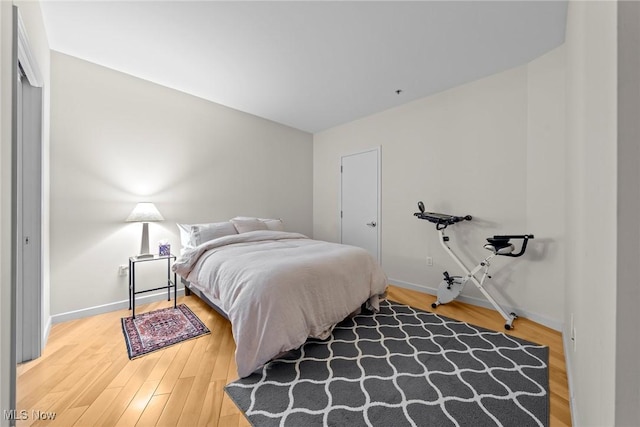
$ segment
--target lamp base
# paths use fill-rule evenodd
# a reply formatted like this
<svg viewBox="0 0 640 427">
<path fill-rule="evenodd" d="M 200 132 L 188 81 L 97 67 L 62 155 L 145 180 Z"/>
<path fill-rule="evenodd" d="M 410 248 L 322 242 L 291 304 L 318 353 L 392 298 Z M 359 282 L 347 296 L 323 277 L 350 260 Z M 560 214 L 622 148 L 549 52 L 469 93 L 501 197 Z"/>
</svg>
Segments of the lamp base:
<svg viewBox="0 0 640 427">
<path fill-rule="evenodd" d="M 149 252 L 149 239 L 148 222 L 143 222 L 143 226 L 141 244 L 140 254 L 135 256 L 136 259 L 147 259 L 152 258 L 155 256 Z"/>
</svg>

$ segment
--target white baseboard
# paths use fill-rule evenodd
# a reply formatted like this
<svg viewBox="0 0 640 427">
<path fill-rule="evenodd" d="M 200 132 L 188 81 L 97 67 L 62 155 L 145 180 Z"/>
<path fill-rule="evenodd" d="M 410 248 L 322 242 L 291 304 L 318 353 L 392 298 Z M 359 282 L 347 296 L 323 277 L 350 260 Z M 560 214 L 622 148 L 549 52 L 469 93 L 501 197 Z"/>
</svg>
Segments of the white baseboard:
<svg viewBox="0 0 640 427">
<path fill-rule="evenodd" d="M 129 305 L 129 299 L 111 303 L 58 314 L 52 315 L 50 323 L 54 324 L 87 317 L 123 309 L 128 309 Z M 165 290 L 160 292 L 136 297 L 136 306 L 153 302 L 160 301 L 167 298 L 167 294 Z M 178 297 L 184 295 L 184 288 L 179 288 L 177 291 Z"/>
<path fill-rule="evenodd" d="M 41 348 L 44 349 L 48 340 L 52 324 L 52 318 L 50 315 L 45 326 L 42 336 Z"/>
<path fill-rule="evenodd" d="M 529 312 L 520 308 L 516 308 L 507 306 L 502 307 L 508 312 L 515 312 L 520 316 L 531 320 L 560 332 L 563 332 L 563 327 L 564 323 L 538 315 L 538 314 Z M 403 281 L 389 278 L 389 283 L 405 288 L 433 295 L 437 295 L 437 288 L 434 288 Z M 456 300 L 470 304 L 495 310 L 495 309 L 488 300 L 460 295 Z"/>
<path fill-rule="evenodd" d="M 578 426 L 577 408 L 576 407 L 573 380 L 573 364 L 572 360 L 573 348 L 573 344 L 570 332 L 564 330 L 563 337 L 564 356 L 568 386 L 569 396 L 569 402 L 572 424 L 574 426 Z"/>
</svg>

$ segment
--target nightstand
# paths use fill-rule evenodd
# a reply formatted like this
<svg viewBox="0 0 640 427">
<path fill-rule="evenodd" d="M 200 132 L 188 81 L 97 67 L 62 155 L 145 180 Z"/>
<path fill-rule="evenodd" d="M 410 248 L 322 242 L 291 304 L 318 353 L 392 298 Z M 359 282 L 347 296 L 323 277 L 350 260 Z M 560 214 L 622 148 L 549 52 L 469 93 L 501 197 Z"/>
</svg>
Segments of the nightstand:
<svg viewBox="0 0 640 427">
<path fill-rule="evenodd" d="M 171 278 L 171 262 L 176 259 L 176 255 L 166 255 L 162 256 L 158 255 L 154 255 L 153 257 L 142 258 L 132 257 L 129 258 L 129 309 L 132 310 L 132 316 L 135 320 L 135 295 L 165 289 L 167 289 L 168 301 L 171 300 L 170 295 L 172 286 L 174 291 L 174 309 L 177 305 L 177 277 L 176 273 L 173 273 L 173 281 Z M 159 261 L 166 260 L 167 264 L 167 272 L 166 285 L 155 288 L 140 291 L 136 291 L 135 284 L 135 267 L 137 263 L 146 262 Z"/>
</svg>

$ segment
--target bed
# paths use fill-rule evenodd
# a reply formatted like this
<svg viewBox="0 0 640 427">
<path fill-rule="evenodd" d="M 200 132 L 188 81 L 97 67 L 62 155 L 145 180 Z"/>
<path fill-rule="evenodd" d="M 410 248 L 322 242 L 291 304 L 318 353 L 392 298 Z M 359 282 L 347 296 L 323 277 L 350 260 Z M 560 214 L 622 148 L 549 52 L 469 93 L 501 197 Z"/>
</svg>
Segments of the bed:
<svg viewBox="0 0 640 427">
<path fill-rule="evenodd" d="M 302 234 L 282 231 L 282 227 L 246 227 L 234 224 L 237 234 L 230 231 L 206 236 L 202 242 L 197 239 L 184 249 L 172 269 L 186 281 L 191 289 L 230 320 L 236 345 L 236 363 L 239 377 L 245 377 L 278 355 L 297 348 L 309 338 L 327 339 L 336 324 L 361 308 L 378 311 L 380 299 L 384 297 L 388 280 L 377 261 L 365 249 L 311 239 Z"/>
</svg>

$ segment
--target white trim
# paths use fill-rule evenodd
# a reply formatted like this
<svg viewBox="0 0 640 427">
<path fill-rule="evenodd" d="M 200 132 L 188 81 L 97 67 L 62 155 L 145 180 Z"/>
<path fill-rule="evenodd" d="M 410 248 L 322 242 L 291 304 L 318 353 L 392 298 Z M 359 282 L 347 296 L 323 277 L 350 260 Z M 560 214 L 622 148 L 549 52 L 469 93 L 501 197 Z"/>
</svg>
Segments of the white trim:
<svg viewBox="0 0 640 427">
<path fill-rule="evenodd" d="M 564 323 L 535 314 L 519 308 L 507 306 L 502 307 L 509 312 L 514 311 L 523 317 L 550 328 L 562 333 L 564 325 Z M 388 282 L 393 285 L 429 294 L 434 296 L 437 295 L 437 288 L 434 288 L 389 278 Z M 473 297 L 469 297 L 464 295 L 459 295 L 456 300 L 473 305 L 488 308 L 495 311 L 495 308 L 487 300 Z M 517 326 L 517 321 L 514 327 L 515 329 Z"/>
<path fill-rule="evenodd" d="M 573 362 L 572 364 L 573 344 L 570 332 L 564 330 L 563 337 L 563 344 L 566 376 L 567 376 L 569 399 L 569 403 L 572 425 L 578 426 L 577 406 L 575 400 L 573 376 Z"/>
<path fill-rule="evenodd" d="M 20 14 L 18 9 L 18 60 L 31 86 L 38 87 L 43 87 L 43 79 L 36 60 L 32 52 L 31 46 L 28 38 L 26 28 Z"/>
<path fill-rule="evenodd" d="M 381 266 L 382 264 L 382 234 L 381 230 L 382 226 L 382 211 L 381 207 L 382 203 L 381 196 L 382 198 L 382 147 L 378 145 L 377 149 L 378 173 L 378 181 L 377 185 L 378 189 L 378 197 L 377 216 L 378 250 L 378 261 Z"/>
<path fill-rule="evenodd" d="M 338 213 L 339 233 L 339 239 L 342 244 L 342 176 L 343 158 L 375 151 L 377 155 L 377 223 L 376 227 L 377 231 L 377 260 L 379 264 L 382 264 L 382 235 L 381 231 L 382 225 L 381 205 L 382 174 L 382 159 L 381 146 L 376 147 L 346 154 L 340 156 L 340 166 L 339 193 Z"/>
<path fill-rule="evenodd" d="M 58 314 L 51 316 L 52 323 L 54 324 L 83 318 L 129 308 L 129 299 L 111 303 Z M 163 300 L 166 300 L 167 294 L 165 290 L 160 292 L 147 295 L 136 298 L 136 305 L 140 305 Z M 178 297 L 183 296 L 184 294 L 184 288 L 179 288 L 177 291 Z"/>
<path fill-rule="evenodd" d="M 52 324 L 52 318 L 53 317 L 49 316 L 43 332 L 42 339 L 41 348 L 44 349 L 48 340 Z"/>
</svg>

